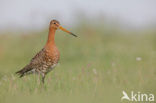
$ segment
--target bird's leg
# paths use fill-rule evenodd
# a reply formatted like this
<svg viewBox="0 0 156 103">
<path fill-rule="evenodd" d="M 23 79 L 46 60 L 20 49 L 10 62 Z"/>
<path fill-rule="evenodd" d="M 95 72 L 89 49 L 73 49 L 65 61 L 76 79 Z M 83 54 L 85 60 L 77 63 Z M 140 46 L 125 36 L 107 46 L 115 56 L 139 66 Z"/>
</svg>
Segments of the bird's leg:
<svg viewBox="0 0 156 103">
<path fill-rule="evenodd" d="M 45 86 L 44 88 L 44 81 L 45 77 L 44 73 L 39 73 L 38 76 L 38 81 L 39 87 L 41 91 L 44 90 Z"/>
<path fill-rule="evenodd" d="M 41 83 L 42 89 L 46 90 L 44 89 L 46 89 L 44 83 L 45 78 L 45 74 L 43 72 L 42 74 L 42 79 L 41 77 L 42 81 L 42 85 Z"/>
<path fill-rule="evenodd" d="M 42 83 L 44 84 L 45 75 L 46 74 L 42 73 Z"/>
</svg>

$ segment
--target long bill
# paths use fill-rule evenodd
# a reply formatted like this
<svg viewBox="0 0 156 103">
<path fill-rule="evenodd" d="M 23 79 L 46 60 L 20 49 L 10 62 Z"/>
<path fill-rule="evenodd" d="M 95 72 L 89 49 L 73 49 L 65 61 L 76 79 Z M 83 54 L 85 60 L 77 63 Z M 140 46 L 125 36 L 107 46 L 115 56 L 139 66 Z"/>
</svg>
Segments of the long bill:
<svg viewBox="0 0 156 103">
<path fill-rule="evenodd" d="M 59 26 L 59 30 L 60 28 L 61 30 L 70 34 L 76 37 L 78 36 L 76 35 L 62 27 L 63 26 Z"/>
</svg>

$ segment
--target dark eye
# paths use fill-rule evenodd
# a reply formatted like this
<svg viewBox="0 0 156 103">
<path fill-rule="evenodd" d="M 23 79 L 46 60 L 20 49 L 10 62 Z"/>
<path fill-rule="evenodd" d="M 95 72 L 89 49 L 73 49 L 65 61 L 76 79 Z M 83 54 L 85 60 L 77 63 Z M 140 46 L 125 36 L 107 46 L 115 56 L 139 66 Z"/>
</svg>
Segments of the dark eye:
<svg viewBox="0 0 156 103">
<path fill-rule="evenodd" d="M 56 24 L 55 21 L 54 24 Z"/>
</svg>

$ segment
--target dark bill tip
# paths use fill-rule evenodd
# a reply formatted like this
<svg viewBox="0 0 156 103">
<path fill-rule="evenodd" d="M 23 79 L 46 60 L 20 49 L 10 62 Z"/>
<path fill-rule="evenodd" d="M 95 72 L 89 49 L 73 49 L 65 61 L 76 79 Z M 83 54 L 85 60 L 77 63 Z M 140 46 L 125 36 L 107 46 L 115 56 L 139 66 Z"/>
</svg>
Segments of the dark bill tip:
<svg viewBox="0 0 156 103">
<path fill-rule="evenodd" d="M 76 37 L 78 37 L 78 36 L 72 33 L 69 33 L 72 35 Z"/>
</svg>

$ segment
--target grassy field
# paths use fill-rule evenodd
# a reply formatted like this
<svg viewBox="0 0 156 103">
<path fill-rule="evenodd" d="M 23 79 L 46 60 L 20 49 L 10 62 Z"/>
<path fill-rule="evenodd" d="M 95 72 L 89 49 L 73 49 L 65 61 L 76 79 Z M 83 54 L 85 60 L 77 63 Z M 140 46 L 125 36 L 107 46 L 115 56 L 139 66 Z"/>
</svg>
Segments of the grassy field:
<svg viewBox="0 0 156 103">
<path fill-rule="evenodd" d="M 46 78 L 44 87 L 41 87 L 37 81 L 38 76 L 34 75 L 27 76 L 23 78 L 17 78 L 19 77 L 13 73 L 25 66 L 30 60 L 44 45 L 46 41 L 47 37 L 47 30 L 41 32 L 19 33 L 14 33 L 10 32 L 1 34 L 0 37 L 0 103 L 121 103 L 122 92 L 123 90 L 128 93 L 131 91 L 145 93 L 151 93 L 156 94 L 156 34 L 155 36 L 156 31 L 153 30 L 135 31 L 122 30 L 118 28 L 105 28 L 94 27 L 88 26 L 71 28 L 69 29 L 79 36 L 77 39 L 61 31 L 57 31 L 56 38 L 56 43 L 61 54 L 60 62 L 54 70 L 48 74 Z"/>
</svg>

